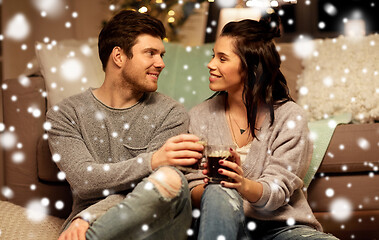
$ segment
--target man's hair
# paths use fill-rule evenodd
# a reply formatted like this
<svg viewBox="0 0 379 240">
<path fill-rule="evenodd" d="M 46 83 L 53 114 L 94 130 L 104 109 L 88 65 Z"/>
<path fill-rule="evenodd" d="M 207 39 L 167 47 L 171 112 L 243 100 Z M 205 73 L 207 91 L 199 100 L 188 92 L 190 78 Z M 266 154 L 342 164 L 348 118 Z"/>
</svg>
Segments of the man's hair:
<svg viewBox="0 0 379 240">
<path fill-rule="evenodd" d="M 166 35 L 165 29 L 161 21 L 146 14 L 140 13 L 136 11 L 128 10 L 123 10 L 118 13 L 104 26 L 99 35 L 98 44 L 99 56 L 102 63 L 103 70 L 105 71 L 109 57 L 114 47 L 119 46 L 124 52 L 128 58 L 132 58 L 133 56 L 131 48 L 136 44 L 137 37 L 142 34 L 146 34 L 163 39 Z"/>
</svg>

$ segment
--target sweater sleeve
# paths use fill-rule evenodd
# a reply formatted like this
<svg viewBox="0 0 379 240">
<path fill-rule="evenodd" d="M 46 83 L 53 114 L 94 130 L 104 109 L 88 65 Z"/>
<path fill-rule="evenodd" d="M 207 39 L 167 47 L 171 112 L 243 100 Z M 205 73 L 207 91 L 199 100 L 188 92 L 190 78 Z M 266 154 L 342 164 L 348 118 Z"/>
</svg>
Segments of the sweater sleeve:
<svg viewBox="0 0 379 240">
<path fill-rule="evenodd" d="M 95 160 L 87 146 L 87 144 L 82 135 L 75 108 L 67 104 L 61 104 L 58 111 L 50 110 L 47 114 L 47 121 L 51 123 L 51 130 L 49 130 L 49 141 L 50 149 L 55 159 L 60 170 L 64 172 L 74 194 L 79 196 L 82 199 L 99 199 L 110 194 L 131 189 L 143 178 L 147 176 L 151 173 L 151 158 L 154 152 L 165 143 L 168 138 L 187 131 L 188 125 L 188 117 L 186 112 L 178 105 L 171 106 L 170 110 L 163 120 L 160 126 L 156 126 L 155 132 L 146 148 L 146 152 L 141 153 L 135 157 L 117 162 L 109 163 L 105 160 L 100 163 Z"/>
<path fill-rule="evenodd" d="M 204 118 L 198 117 L 200 116 L 202 111 L 199 107 L 200 106 L 196 106 L 189 112 L 190 120 L 189 129 L 189 133 L 192 134 L 202 137 L 206 139 L 207 139 L 206 123 L 202 122 Z M 202 180 L 206 177 L 200 170 L 194 173 L 187 173 L 185 176 L 188 181 L 190 190 L 191 190 L 198 185 L 203 184 L 205 180 Z"/>
<path fill-rule="evenodd" d="M 295 190 L 300 189 L 303 185 L 302 177 L 303 178 L 309 165 L 310 159 L 312 152 L 312 144 L 309 138 L 309 132 L 306 118 L 300 109 L 296 107 L 290 109 L 282 110 L 275 114 L 276 119 L 274 124 L 272 134 L 269 138 L 269 148 L 266 155 L 267 159 L 266 164 L 261 175 L 257 180 L 263 185 L 263 192 L 261 197 L 256 203 L 251 203 L 256 210 L 272 211 L 276 210 L 289 202 L 291 197 Z"/>
</svg>

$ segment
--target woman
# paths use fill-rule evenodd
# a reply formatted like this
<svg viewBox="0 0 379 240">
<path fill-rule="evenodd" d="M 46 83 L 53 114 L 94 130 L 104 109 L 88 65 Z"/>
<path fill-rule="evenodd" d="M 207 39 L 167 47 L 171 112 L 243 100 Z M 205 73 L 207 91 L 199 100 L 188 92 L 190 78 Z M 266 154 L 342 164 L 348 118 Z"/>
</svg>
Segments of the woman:
<svg viewBox="0 0 379 240">
<path fill-rule="evenodd" d="M 279 17 L 275 14 L 265 16 L 260 21 L 246 20 L 228 23 L 224 28 L 214 47 L 214 55 L 208 66 L 210 72 L 209 85 L 210 89 L 217 92 L 216 96 L 193 108 L 190 112 L 190 132 L 196 135 L 205 137 L 209 144 L 235 144 L 236 150 L 230 150 L 236 162 L 220 161 L 221 167 L 218 172 L 231 178 L 231 182 L 223 181 L 219 184 L 207 184 L 208 181 L 203 174 L 207 174 L 207 170 L 197 174 L 188 174 L 193 205 L 200 208 L 201 212 L 198 238 L 203 239 L 301 239 L 305 236 L 309 239 L 337 239 L 332 236 L 321 232 L 322 228 L 314 216 L 302 189 L 304 177 L 311 158 L 312 144 L 308 138 L 307 120 L 302 110 L 290 97 L 286 81 L 279 69 L 281 61 L 272 39 L 279 36 Z"/>
</svg>

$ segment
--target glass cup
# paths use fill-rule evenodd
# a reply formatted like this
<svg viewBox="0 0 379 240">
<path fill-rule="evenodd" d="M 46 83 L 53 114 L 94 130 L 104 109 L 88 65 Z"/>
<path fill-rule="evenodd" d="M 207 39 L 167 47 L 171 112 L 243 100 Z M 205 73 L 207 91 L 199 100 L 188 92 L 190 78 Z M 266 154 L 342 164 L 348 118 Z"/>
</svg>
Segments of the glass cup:
<svg viewBox="0 0 379 240">
<path fill-rule="evenodd" d="M 205 161 L 205 154 L 204 154 L 207 144 L 205 140 L 202 139 L 197 142 L 197 143 L 202 144 L 204 146 L 204 150 L 201 152 L 203 156 L 202 158 L 198 159 L 199 160 L 195 163 L 191 165 L 185 166 L 177 166 L 177 168 L 185 173 L 196 172 L 201 169 L 201 163 Z"/>
<path fill-rule="evenodd" d="M 230 148 L 234 149 L 234 146 L 228 145 L 207 145 L 206 148 L 206 156 L 207 168 L 208 174 L 207 174 L 209 181 L 207 182 L 213 184 L 217 184 L 223 181 L 227 181 L 231 182 L 233 180 L 228 177 L 219 173 L 218 171 L 220 167 L 221 168 L 231 171 L 234 171 L 231 169 L 220 165 L 219 162 L 221 160 L 235 162 L 234 158 L 230 152 Z"/>
</svg>

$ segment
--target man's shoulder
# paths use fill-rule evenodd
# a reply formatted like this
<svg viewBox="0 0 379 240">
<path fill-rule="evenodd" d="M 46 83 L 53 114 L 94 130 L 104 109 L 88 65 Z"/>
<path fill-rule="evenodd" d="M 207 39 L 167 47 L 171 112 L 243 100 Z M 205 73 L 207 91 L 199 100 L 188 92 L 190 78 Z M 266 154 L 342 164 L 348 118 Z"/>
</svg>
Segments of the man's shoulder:
<svg viewBox="0 0 379 240">
<path fill-rule="evenodd" d="M 64 110 L 65 112 L 70 111 L 74 111 L 75 109 L 80 107 L 84 105 L 87 106 L 91 103 L 91 98 L 92 94 L 90 89 L 89 89 L 85 91 L 84 92 L 73 95 L 64 99 L 53 106 L 48 110 L 47 115 L 51 115 L 55 112 L 61 112 L 56 110 Z"/>
</svg>

